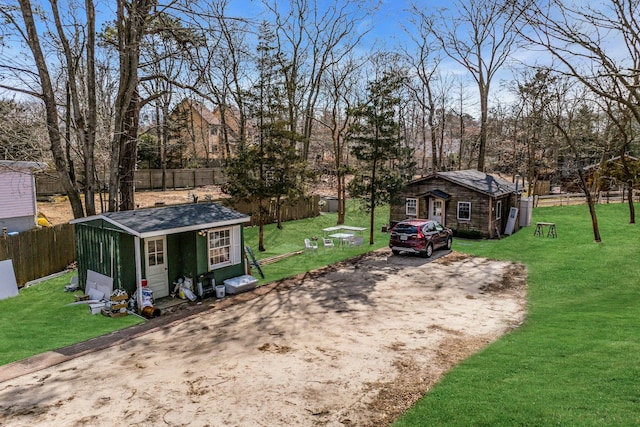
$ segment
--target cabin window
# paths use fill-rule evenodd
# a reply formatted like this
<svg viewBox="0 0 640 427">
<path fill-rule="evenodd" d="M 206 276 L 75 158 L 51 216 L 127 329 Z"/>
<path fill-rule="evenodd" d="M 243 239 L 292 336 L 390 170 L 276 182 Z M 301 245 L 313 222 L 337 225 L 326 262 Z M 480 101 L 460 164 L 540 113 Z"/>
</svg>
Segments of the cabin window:
<svg viewBox="0 0 640 427">
<path fill-rule="evenodd" d="M 471 218 L 471 203 L 469 202 L 458 202 L 457 209 L 457 219 L 460 220 L 469 221 Z"/>
<path fill-rule="evenodd" d="M 241 260 L 240 247 L 241 246 L 240 229 L 239 225 L 234 227 L 224 228 L 212 230 L 208 231 L 208 243 L 209 269 L 211 270 L 230 265 L 240 264 Z"/>
<path fill-rule="evenodd" d="M 499 220 L 501 219 L 502 207 L 502 201 L 497 201 L 496 204 L 495 220 Z"/>
<path fill-rule="evenodd" d="M 407 198 L 406 201 L 406 215 L 409 216 L 417 216 L 418 212 L 418 202 L 416 198 Z"/>
<path fill-rule="evenodd" d="M 211 126 L 210 130 L 210 134 L 213 136 L 217 136 L 218 134 L 218 127 L 216 126 Z"/>
</svg>

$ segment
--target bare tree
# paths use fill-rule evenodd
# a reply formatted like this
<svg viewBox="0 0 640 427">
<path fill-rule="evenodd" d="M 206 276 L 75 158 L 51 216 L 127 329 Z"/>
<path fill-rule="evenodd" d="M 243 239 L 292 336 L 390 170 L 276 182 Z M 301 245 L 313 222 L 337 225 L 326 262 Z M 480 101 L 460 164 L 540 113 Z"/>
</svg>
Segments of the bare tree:
<svg viewBox="0 0 640 427">
<path fill-rule="evenodd" d="M 551 89 L 553 94 L 552 98 L 553 102 L 547 103 L 545 110 L 545 120 L 557 130 L 560 139 L 569 149 L 570 153 L 573 157 L 575 171 L 578 176 L 578 183 L 585 195 L 591 218 L 594 241 L 598 243 L 602 241 L 599 228 L 595 206 L 597 198 L 594 194 L 598 187 L 598 175 L 591 182 L 586 177 L 584 169 L 585 161 L 590 162 L 594 156 L 598 156 L 600 160 L 598 170 L 602 170 L 605 161 L 611 151 L 609 146 L 593 131 L 594 115 L 589 106 L 593 104 L 588 98 L 586 89 L 575 84 L 575 80 L 556 78 Z"/>
<path fill-rule="evenodd" d="M 30 0 L 19 0 L 19 8 L 14 8 L 8 5 L 0 6 L 0 11 L 5 21 L 9 23 L 17 35 L 29 48 L 35 70 L 30 69 L 28 65 L 12 62 L 7 63 L 1 68 L 19 78 L 15 85 L 0 85 L 2 88 L 36 97 L 42 101 L 45 107 L 47 130 L 55 166 L 62 185 L 68 197 L 75 218 L 84 217 L 84 210 L 78 189 L 72 179 L 62 142 L 63 140 L 60 125 L 55 89 L 43 47 L 43 45 Z M 61 40 L 66 37 L 62 28 L 57 26 L 57 35 Z M 73 61 L 66 64 L 67 69 L 71 69 L 76 65 Z M 57 4 L 53 1 L 52 8 L 57 8 Z M 27 82 L 25 78 L 31 78 L 32 82 Z"/>
<path fill-rule="evenodd" d="M 597 102 L 600 107 L 609 119 L 610 123 L 609 128 L 609 137 L 614 151 L 618 153 L 619 163 L 610 160 L 603 165 L 605 171 L 602 174 L 604 179 L 615 180 L 623 184 L 623 191 L 626 190 L 629 210 L 629 224 L 635 224 L 635 207 L 633 199 L 633 189 L 634 183 L 638 181 L 640 162 L 629 158 L 629 152 L 633 142 L 637 141 L 638 135 L 638 129 L 633 126 L 633 117 L 629 110 L 624 106 L 615 101 L 608 99 L 604 99 Z"/>
<path fill-rule="evenodd" d="M 432 32 L 446 54 L 470 72 L 478 87 L 481 114 L 477 169 L 483 171 L 485 167 L 485 156 L 487 140 L 488 103 L 492 81 L 496 74 L 509 58 L 515 46 L 517 35 L 515 28 L 518 16 L 510 1 L 481 0 L 477 1 L 453 0 L 452 8 L 440 10 L 437 16 L 431 19 L 433 25 Z"/>
<path fill-rule="evenodd" d="M 436 119 L 437 110 L 435 88 L 435 82 L 441 59 L 437 55 L 434 44 L 434 37 L 432 33 L 433 26 L 432 17 L 425 14 L 422 8 L 411 5 L 412 19 L 413 28 L 404 29 L 413 45 L 411 50 L 405 49 L 403 53 L 404 60 L 408 65 L 410 80 L 407 80 L 407 87 L 411 95 L 412 100 L 417 103 L 421 114 L 416 118 L 419 124 L 419 133 L 422 144 L 422 170 L 423 174 L 429 169 L 426 162 L 427 146 L 427 141 L 430 140 L 431 156 L 431 170 L 436 171 L 441 169 L 440 149 L 438 151 Z"/>
<path fill-rule="evenodd" d="M 324 110 L 326 114 L 322 115 L 317 119 L 319 124 L 330 131 L 331 136 L 334 171 L 336 175 L 336 185 L 338 208 L 337 224 L 344 224 L 346 211 L 346 177 L 349 171 L 347 156 L 348 152 L 346 138 L 348 128 L 351 122 L 351 113 L 357 99 L 355 92 L 360 86 L 362 62 L 351 57 L 342 61 L 333 61 L 324 78 L 323 90 Z"/>
<path fill-rule="evenodd" d="M 0 115 L 3 119 L 0 123 L 0 159 L 7 160 L 48 161 L 51 157 L 51 153 L 48 149 L 46 134 L 46 125 L 44 121 L 44 109 L 40 102 L 20 102 L 8 100 L 0 100 Z"/>
<path fill-rule="evenodd" d="M 640 123 L 640 21 L 638 17 L 638 5 L 636 0 L 610 0 L 594 3 L 578 3 L 574 4 L 560 0 L 548 0 L 541 2 L 532 2 L 524 1 L 519 4 L 522 22 L 528 25 L 521 30 L 522 36 L 528 41 L 545 48 L 564 68 L 560 69 L 556 66 L 556 71 L 576 78 L 586 87 L 599 97 L 611 99 L 625 106 L 635 119 L 636 123 Z"/>
<path fill-rule="evenodd" d="M 366 0 L 346 2 L 335 0 L 328 2 L 319 2 L 315 0 L 289 0 L 288 3 L 271 0 L 262 0 L 273 16 L 278 48 L 278 58 L 283 74 L 288 105 L 288 113 L 292 133 L 300 129 L 304 138 L 301 155 L 304 160 L 309 160 L 310 144 L 315 111 L 324 75 L 333 63 L 340 60 L 354 50 L 362 38 L 368 32 L 357 28 L 371 12 Z M 319 3 L 326 6 L 320 8 Z"/>
<path fill-rule="evenodd" d="M 86 111 L 81 107 L 80 90 L 77 85 L 78 75 L 78 63 L 80 59 L 81 49 L 73 49 L 66 35 L 60 13 L 57 0 L 51 0 L 52 12 L 67 70 L 67 83 L 68 97 L 71 102 L 66 108 L 72 111 L 74 128 L 83 150 L 84 172 L 84 197 L 86 215 L 95 215 L 96 211 L 95 204 L 95 186 L 94 182 L 95 174 L 94 149 L 95 145 L 97 120 L 96 93 L 96 74 L 95 67 L 96 57 L 95 53 L 96 45 L 96 27 L 95 7 L 93 1 L 85 0 L 86 22 L 86 39 L 85 43 L 86 57 L 86 75 L 85 86 L 86 96 L 83 101 L 86 105 Z"/>
<path fill-rule="evenodd" d="M 138 73 L 140 58 L 140 50 L 149 20 L 149 15 L 155 2 L 145 0 L 128 3 L 123 0 L 118 0 L 117 4 L 115 28 L 116 34 L 115 44 L 119 57 L 119 85 L 115 101 L 115 114 L 109 173 L 109 211 L 124 210 L 131 210 L 135 208 L 134 199 L 134 176 L 137 142 L 137 134 L 139 122 L 140 98 L 138 91 L 139 80 Z"/>
<path fill-rule="evenodd" d="M 550 70 L 541 68 L 532 71 L 528 68 L 524 71 L 521 80 L 515 79 L 513 90 L 517 97 L 514 114 L 517 125 L 515 132 L 513 153 L 514 157 L 522 153 L 524 157 L 528 187 L 528 194 L 533 194 L 540 169 L 545 159 L 552 159 L 552 154 L 549 145 L 553 138 L 548 138 L 549 135 L 544 132 L 547 125 L 545 114 L 549 105 L 557 95 L 552 90 L 555 80 Z"/>
</svg>

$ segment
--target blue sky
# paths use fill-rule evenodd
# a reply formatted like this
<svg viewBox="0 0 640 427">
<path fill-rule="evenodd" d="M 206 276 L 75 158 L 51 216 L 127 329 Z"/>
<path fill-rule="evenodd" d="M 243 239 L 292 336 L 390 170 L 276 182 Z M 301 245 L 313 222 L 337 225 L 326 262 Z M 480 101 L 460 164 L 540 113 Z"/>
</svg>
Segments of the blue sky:
<svg viewBox="0 0 640 427">
<path fill-rule="evenodd" d="M 361 26 L 370 30 L 364 40 L 363 52 L 373 48 L 383 50 L 394 50 L 399 44 L 407 42 L 407 36 L 402 27 L 408 25 L 410 16 L 407 11 L 411 0 L 367 0 L 372 4 L 378 4 L 379 8 L 375 14 L 362 22 Z M 230 14 L 259 21 L 266 8 L 261 0 L 230 0 L 228 10 Z M 115 15 L 115 2 L 108 0 L 102 0 L 96 3 L 98 23 L 98 30 L 103 22 L 112 20 Z M 447 73 L 455 73 L 469 82 L 469 92 L 474 94 L 475 88 L 467 71 L 454 61 L 444 58 L 442 66 Z M 435 1 L 415 0 L 430 8 L 425 13 L 435 12 L 437 8 L 451 3 L 446 3 L 440 0 Z M 509 79 L 511 73 L 506 70 L 498 76 L 493 87 L 493 94 L 499 90 L 499 79 Z M 320 6 L 333 3 L 333 0 L 317 0 Z M 290 0 L 283 0 L 278 3 L 284 8 Z M 348 7 L 354 3 L 347 0 L 343 0 Z M 527 56 L 530 54 L 523 51 L 519 56 Z M 66 1 L 62 0 L 61 5 L 65 5 Z"/>
</svg>

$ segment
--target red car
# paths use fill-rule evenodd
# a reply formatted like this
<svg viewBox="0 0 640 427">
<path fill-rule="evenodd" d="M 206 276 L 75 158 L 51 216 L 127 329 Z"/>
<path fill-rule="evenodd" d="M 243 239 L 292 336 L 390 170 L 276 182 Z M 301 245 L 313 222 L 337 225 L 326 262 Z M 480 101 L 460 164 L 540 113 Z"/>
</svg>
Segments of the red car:
<svg viewBox="0 0 640 427">
<path fill-rule="evenodd" d="M 416 253 L 426 257 L 430 257 L 435 249 L 444 248 L 451 249 L 453 240 L 452 234 L 452 230 L 443 226 L 436 221 L 421 219 L 408 219 L 398 223 L 390 230 L 390 241 L 389 246 L 395 256 L 402 252 Z"/>
</svg>

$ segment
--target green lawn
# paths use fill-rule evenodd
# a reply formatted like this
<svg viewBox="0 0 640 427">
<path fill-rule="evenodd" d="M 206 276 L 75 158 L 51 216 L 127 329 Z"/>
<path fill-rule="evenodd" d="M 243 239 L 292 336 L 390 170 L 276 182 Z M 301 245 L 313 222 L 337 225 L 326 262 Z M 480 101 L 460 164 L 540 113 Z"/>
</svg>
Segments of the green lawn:
<svg viewBox="0 0 640 427">
<path fill-rule="evenodd" d="M 528 267 L 528 315 L 523 326 L 455 368 L 413 408 L 397 421 L 394 426 L 615 426 L 640 425 L 640 279 L 640 225 L 628 224 L 627 204 L 599 205 L 597 211 L 603 243 L 594 243 L 587 206 L 555 207 L 534 210 L 533 221 L 556 222 L 559 238 L 533 237 L 533 228 L 526 228 L 502 241 L 455 241 L 454 250 L 491 258 L 523 262 Z"/>
<path fill-rule="evenodd" d="M 111 318 L 100 315 L 91 315 L 87 305 L 67 305 L 75 301 L 73 294 L 64 291 L 64 287 L 68 284 L 73 273 L 68 273 L 33 286 L 21 289 L 18 296 L 0 301 L 0 365 L 8 363 L 47 351 L 59 348 L 112 332 L 142 322 L 137 316 L 127 316 L 119 318 Z"/>
</svg>

